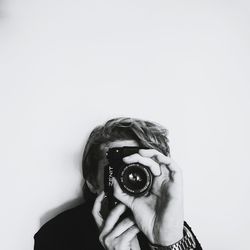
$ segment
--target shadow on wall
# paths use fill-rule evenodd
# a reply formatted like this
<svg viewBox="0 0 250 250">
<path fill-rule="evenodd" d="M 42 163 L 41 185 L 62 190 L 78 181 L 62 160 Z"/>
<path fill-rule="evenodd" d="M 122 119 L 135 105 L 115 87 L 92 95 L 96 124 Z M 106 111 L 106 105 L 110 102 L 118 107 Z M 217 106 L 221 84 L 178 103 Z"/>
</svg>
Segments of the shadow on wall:
<svg viewBox="0 0 250 250">
<path fill-rule="evenodd" d="M 40 218 L 40 228 L 47 222 L 56 216 L 65 211 L 79 205 L 84 202 L 83 194 L 82 191 L 81 191 L 78 198 L 76 198 L 66 202 L 55 208 L 51 209 L 43 214 Z M 84 182 L 83 178 L 80 185 L 83 187 Z"/>
<path fill-rule="evenodd" d="M 79 205 L 83 203 L 84 201 L 82 190 L 81 190 L 80 194 L 79 192 L 78 198 L 68 201 L 55 208 L 51 209 L 43 214 L 40 218 L 40 228 L 47 222 L 56 216 L 65 211 Z M 79 163 L 79 159 L 82 160 L 82 156 L 88 137 L 87 135 L 85 139 L 84 137 L 84 142 L 81 148 L 82 148 L 74 157 L 75 161 L 75 165 L 80 172 L 79 173 L 82 177 L 81 166 L 81 160 Z M 84 178 L 82 178 L 80 185 L 82 187 L 84 186 L 84 182 L 85 184 Z"/>
<path fill-rule="evenodd" d="M 59 206 L 48 211 L 44 214 L 41 216 L 40 221 L 40 227 L 41 227 L 47 222 L 53 218 L 57 215 L 63 212 L 80 204 L 83 203 L 83 198 L 81 197 L 74 199 L 62 204 L 62 205 Z"/>
</svg>

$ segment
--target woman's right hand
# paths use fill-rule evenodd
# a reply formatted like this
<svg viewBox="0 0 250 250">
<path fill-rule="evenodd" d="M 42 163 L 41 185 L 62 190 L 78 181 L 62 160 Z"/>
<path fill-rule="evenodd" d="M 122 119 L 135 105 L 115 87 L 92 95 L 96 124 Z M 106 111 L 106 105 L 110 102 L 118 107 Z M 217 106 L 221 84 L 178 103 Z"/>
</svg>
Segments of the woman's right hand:
<svg viewBox="0 0 250 250">
<path fill-rule="evenodd" d="M 120 203 L 115 206 L 110 212 L 106 220 L 102 220 L 104 219 L 100 216 L 101 203 L 104 197 L 104 191 L 96 199 L 93 208 L 92 213 L 98 227 L 100 231 L 99 239 L 103 247 L 108 250 L 140 250 L 139 241 L 138 243 L 137 235 L 139 231 L 138 227 L 137 227 L 132 219 L 128 218 L 123 219 L 121 222 L 117 223 L 121 215 L 125 212 L 126 208 L 125 204 Z"/>
</svg>

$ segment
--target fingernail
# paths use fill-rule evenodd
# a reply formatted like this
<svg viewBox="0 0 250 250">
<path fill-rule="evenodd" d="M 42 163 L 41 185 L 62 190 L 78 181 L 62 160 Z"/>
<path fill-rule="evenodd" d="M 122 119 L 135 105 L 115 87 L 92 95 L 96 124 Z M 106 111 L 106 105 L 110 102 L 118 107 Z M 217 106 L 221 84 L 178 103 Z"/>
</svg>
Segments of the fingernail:
<svg viewBox="0 0 250 250">
<path fill-rule="evenodd" d="M 127 156 L 123 158 L 123 161 L 126 162 L 129 160 L 129 156 Z"/>
</svg>

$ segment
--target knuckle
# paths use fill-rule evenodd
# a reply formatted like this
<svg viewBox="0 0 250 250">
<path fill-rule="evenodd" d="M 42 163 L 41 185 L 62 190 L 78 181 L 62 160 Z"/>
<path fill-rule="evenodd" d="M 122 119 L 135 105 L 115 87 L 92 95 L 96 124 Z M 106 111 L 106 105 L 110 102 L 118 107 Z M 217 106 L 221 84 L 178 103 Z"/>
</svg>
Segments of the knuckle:
<svg viewBox="0 0 250 250">
<path fill-rule="evenodd" d="M 99 236 L 99 240 L 102 245 L 104 245 L 103 238 L 104 237 L 100 234 Z"/>
<path fill-rule="evenodd" d="M 99 237 L 99 241 L 103 242 L 103 233 L 100 233 Z"/>
<path fill-rule="evenodd" d="M 132 219 L 128 217 L 127 217 L 122 221 L 125 223 L 132 222 Z"/>
<path fill-rule="evenodd" d="M 130 224 L 134 224 L 134 223 L 130 218 L 126 218 L 120 223 L 124 226 Z"/>
<path fill-rule="evenodd" d="M 142 158 L 140 157 L 142 156 L 138 153 L 136 153 L 132 155 L 134 159 Z"/>
<path fill-rule="evenodd" d="M 103 242 L 106 247 L 112 246 L 111 245 L 111 243 L 112 241 L 109 236 L 105 236 L 107 237 L 104 237 Z"/>
<path fill-rule="evenodd" d="M 159 152 L 155 149 L 151 149 L 151 153 L 154 154 L 158 154 Z"/>
</svg>

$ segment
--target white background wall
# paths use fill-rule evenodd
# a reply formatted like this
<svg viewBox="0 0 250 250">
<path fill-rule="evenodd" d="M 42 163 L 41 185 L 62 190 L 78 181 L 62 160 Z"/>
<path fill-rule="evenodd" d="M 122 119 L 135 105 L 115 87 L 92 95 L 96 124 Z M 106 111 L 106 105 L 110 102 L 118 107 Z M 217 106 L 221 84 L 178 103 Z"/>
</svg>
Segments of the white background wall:
<svg viewBox="0 0 250 250">
<path fill-rule="evenodd" d="M 129 116 L 147 119 L 161 123 L 169 129 L 173 157 L 183 169 L 185 181 L 185 215 L 205 249 L 218 250 L 249 249 L 250 204 L 249 199 L 250 158 L 248 152 L 250 144 L 249 94 L 250 30 L 250 2 L 242 0 L 190 1 L 130 1 L 22 0 L 1 0 L 0 5 L 0 105 L 1 113 L 0 132 L 1 168 L 0 193 L 1 201 L 0 224 L 0 250 L 22 250 L 33 249 L 33 235 L 42 224 L 59 212 L 77 203 L 80 196 L 82 183 L 80 167 L 81 155 L 87 135 L 93 127 L 112 117 Z"/>
</svg>

